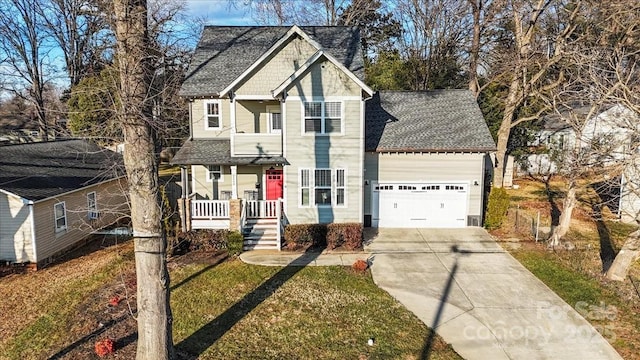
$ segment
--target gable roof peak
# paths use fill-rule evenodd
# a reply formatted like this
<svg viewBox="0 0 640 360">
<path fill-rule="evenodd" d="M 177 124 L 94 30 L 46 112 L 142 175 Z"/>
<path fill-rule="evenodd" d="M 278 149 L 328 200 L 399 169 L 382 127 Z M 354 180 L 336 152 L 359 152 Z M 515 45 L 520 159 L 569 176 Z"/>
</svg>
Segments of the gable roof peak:
<svg viewBox="0 0 640 360">
<path fill-rule="evenodd" d="M 218 96 L 231 90 L 230 85 L 240 77 L 247 75 L 247 71 L 256 63 L 266 59 L 265 54 L 276 49 L 278 43 L 284 44 L 294 36 L 303 38 L 316 48 L 330 55 L 359 79 L 364 80 L 364 62 L 360 40 L 360 33 L 357 27 L 336 26 L 214 26 L 209 25 L 204 28 L 180 91 L 180 95 L 187 97 Z"/>
</svg>

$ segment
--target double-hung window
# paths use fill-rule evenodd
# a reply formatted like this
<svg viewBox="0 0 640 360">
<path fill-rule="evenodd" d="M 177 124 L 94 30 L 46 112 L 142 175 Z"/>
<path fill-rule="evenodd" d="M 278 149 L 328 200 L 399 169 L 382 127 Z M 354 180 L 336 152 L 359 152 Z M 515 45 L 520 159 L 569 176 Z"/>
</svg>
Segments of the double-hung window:
<svg viewBox="0 0 640 360">
<path fill-rule="evenodd" d="M 275 133 L 273 134 L 281 133 L 282 129 L 282 117 L 281 113 L 277 112 L 270 112 L 269 115 L 269 129 L 270 133 Z"/>
<path fill-rule="evenodd" d="M 322 169 L 300 169 L 299 186 L 300 202 L 300 206 L 345 206 L 346 202 L 346 169 L 337 168 L 333 169 L 324 168 Z"/>
<path fill-rule="evenodd" d="M 207 167 L 207 172 L 206 181 L 209 182 L 215 181 L 217 182 L 221 182 L 223 181 L 222 168 L 220 165 L 211 165 Z"/>
<path fill-rule="evenodd" d="M 326 134 L 337 133 L 342 133 L 342 102 L 304 102 L 304 133 Z"/>
<path fill-rule="evenodd" d="M 66 230 L 67 228 L 67 222 L 66 213 L 65 202 L 59 202 L 61 203 L 56 203 L 54 206 L 54 210 L 55 230 L 56 232 L 60 232 Z"/>
<path fill-rule="evenodd" d="M 218 130 L 222 128 L 222 123 L 221 104 L 219 100 L 210 100 L 204 102 L 204 114 L 205 130 Z"/>
<path fill-rule="evenodd" d="M 87 193 L 87 203 L 88 213 L 87 215 L 89 219 L 97 219 L 98 217 L 97 201 L 96 192 L 89 192 L 91 193 Z"/>
</svg>

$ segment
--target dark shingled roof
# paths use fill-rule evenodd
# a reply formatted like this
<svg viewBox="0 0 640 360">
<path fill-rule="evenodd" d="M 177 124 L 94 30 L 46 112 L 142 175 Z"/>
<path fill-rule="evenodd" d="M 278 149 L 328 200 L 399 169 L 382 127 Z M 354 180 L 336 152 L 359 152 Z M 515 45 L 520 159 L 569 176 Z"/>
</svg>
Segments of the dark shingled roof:
<svg viewBox="0 0 640 360">
<path fill-rule="evenodd" d="M 83 140 L 66 140 L 62 141 L 30 143 L 4 146 L 0 147 L 0 189 L 29 200 L 36 201 L 52 197 L 111 179 L 123 176 L 121 155 Z"/>
<path fill-rule="evenodd" d="M 291 26 L 205 26 L 194 54 L 179 94 L 188 97 L 213 95 L 217 94 L 229 85 L 254 63 L 288 32 Z M 319 44 L 323 50 L 331 55 L 362 80 L 364 76 L 364 66 L 361 48 L 359 30 L 355 27 L 338 27 L 316 26 L 314 27 L 300 27 L 308 36 Z"/>
<path fill-rule="evenodd" d="M 204 140 L 198 139 L 196 140 L 187 140 L 173 158 L 171 163 L 175 165 L 259 165 L 288 164 L 285 158 L 280 156 L 266 157 L 268 156 L 256 157 L 245 156 L 241 157 L 231 157 L 230 148 L 230 139 L 208 139 Z"/>
<path fill-rule="evenodd" d="M 483 152 L 496 150 L 495 144 L 473 94 L 467 90 L 436 90 L 421 92 L 387 91 L 378 92 L 366 102 L 366 150 L 382 152 L 387 151 L 416 151 L 443 152 L 450 151 Z"/>
</svg>

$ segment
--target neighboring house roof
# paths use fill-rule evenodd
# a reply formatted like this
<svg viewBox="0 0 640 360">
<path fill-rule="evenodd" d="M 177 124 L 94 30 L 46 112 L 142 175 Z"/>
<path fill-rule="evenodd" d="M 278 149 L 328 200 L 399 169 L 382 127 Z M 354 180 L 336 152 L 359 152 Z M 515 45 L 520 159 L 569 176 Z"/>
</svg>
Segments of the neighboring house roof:
<svg viewBox="0 0 640 360">
<path fill-rule="evenodd" d="M 196 140 L 190 140 L 186 141 L 178 152 L 173 158 L 171 163 L 175 165 L 260 165 L 283 164 L 288 164 L 285 158 L 280 156 L 265 156 L 255 157 L 249 156 L 231 157 L 230 146 L 230 139 L 210 139 L 202 140 L 198 139 Z"/>
<path fill-rule="evenodd" d="M 29 200 L 36 201 L 46 199 L 105 181 L 123 176 L 122 161 L 121 155 L 105 149 L 84 140 L 66 140 L 62 141 L 41 142 L 2 146 L 0 150 L 0 189 Z"/>
<path fill-rule="evenodd" d="M 206 26 L 195 51 L 180 92 L 181 96 L 191 97 L 217 95 L 230 85 L 284 37 L 290 34 L 291 26 Z M 324 50 L 360 79 L 364 79 L 364 67 L 359 30 L 355 27 L 317 26 L 299 27 L 306 34 Z"/>
<path fill-rule="evenodd" d="M 416 151 L 441 152 L 454 151 L 479 152 L 494 151 L 496 146 L 473 94 L 467 90 L 435 90 L 420 92 L 390 91 L 380 91 L 366 102 L 366 150 L 382 152 L 389 151 Z"/>
</svg>

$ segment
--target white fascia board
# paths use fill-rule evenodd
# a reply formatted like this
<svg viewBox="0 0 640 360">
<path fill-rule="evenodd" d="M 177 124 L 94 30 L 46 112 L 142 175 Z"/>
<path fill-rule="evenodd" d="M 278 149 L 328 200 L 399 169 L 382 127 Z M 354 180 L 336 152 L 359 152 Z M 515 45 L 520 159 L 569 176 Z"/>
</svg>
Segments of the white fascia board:
<svg viewBox="0 0 640 360">
<path fill-rule="evenodd" d="M 297 26 L 293 25 L 281 39 L 279 40 L 268 50 L 255 62 L 248 68 L 237 78 L 230 84 L 220 92 L 220 97 L 225 96 L 229 92 L 244 79 L 254 70 L 258 67 L 270 56 L 295 35 L 299 35 L 317 49 L 320 50 L 320 45 L 312 39 Z"/>
</svg>

